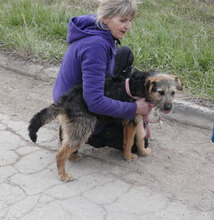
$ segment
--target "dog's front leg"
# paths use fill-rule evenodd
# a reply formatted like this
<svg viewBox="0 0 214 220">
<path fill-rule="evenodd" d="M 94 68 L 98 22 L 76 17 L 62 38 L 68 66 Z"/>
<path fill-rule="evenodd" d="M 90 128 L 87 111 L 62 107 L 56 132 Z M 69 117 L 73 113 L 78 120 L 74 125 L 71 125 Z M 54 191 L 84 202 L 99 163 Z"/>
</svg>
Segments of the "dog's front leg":
<svg viewBox="0 0 214 220">
<path fill-rule="evenodd" d="M 138 156 L 137 155 L 132 153 L 131 150 L 134 143 L 134 139 L 136 132 L 136 126 L 132 126 L 128 124 L 127 123 L 124 127 L 124 138 L 123 142 L 124 146 L 124 156 L 127 161 L 128 159 L 128 161 L 137 159 Z"/>
<path fill-rule="evenodd" d="M 146 156 L 150 154 L 151 152 L 152 151 L 148 148 L 145 148 L 145 143 L 144 136 L 145 134 L 143 124 L 143 119 L 139 120 L 138 123 L 136 133 L 136 143 L 138 150 L 139 155 L 144 156 Z"/>
</svg>

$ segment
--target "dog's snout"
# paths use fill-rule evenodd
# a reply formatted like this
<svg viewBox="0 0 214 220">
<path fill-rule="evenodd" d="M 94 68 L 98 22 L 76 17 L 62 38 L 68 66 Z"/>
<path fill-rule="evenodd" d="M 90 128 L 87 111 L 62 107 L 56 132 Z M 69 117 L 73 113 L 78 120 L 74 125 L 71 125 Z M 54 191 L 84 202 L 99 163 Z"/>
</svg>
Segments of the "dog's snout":
<svg viewBox="0 0 214 220">
<path fill-rule="evenodd" d="M 165 103 L 164 105 L 164 109 L 167 110 L 171 110 L 172 108 L 172 104 L 170 103 Z"/>
</svg>

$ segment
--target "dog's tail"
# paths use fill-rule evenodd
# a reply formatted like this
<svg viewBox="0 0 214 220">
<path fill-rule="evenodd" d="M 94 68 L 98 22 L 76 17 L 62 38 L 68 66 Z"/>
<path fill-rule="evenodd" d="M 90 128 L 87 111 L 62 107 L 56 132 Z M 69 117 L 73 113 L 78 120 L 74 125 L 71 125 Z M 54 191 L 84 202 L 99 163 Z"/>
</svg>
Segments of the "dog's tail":
<svg viewBox="0 0 214 220">
<path fill-rule="evenodd" d="M 46 124 L 53 120 L 61 113 L 62 109 L 62 103 L 60 102 L 59 102 L 51 104 L 49 107 L 43 109 L 39 112 L 33 116 L 29 123 L 30 123 L 28 127 L 29 135 L 30 139 L 34 142 L 38 141 L 37 140 L 37 133 L 40 128 Z"/>
</svg>

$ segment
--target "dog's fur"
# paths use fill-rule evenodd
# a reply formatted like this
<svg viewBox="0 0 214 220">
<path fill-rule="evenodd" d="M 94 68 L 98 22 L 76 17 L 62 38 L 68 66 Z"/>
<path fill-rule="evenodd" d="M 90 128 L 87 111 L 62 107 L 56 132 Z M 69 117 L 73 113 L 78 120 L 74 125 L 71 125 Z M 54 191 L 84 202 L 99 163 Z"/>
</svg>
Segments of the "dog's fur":
<svg viewBox="0 0 214 220">
<path fill-rule="evenodd" d="M 60 179 L 65 182 L 73 180 L 73 176 L 71 174 L 67 174 L 65 170 L 65 163 L 67 159 L 71 159 L 73 161 L 77 161 L 81 159 L 81 155 L 75 153 L 80 147 L 84 145 L 94 130 L 97 122 L 110 122 L 115 121 L 124 125 L 124 155 L 126 160 L 132 160 L 137 158 L 137 155 L 132 153 L 131 150 L 134 142 L 134 138 L 136 135 L 136 144 L 138 148 L 138 154 L 145 156 L 150 154 L 150 149 L 144 147 L 144 139 L 142 130 L 143 128 L 143 121 L 141 115 L 137 115 L 131 120 L 127 120 L 109 117 L 107 116 L 99 115 L 89 112 L 82 96 L 82 85 L 77 85 L 71 89 L 55 103 L 35 114 L 31 120 L 28 128 L 30 137 L 33 142 L 36 142 L 37 138 L 37 131 L 44 125 L 59 116 L 61 128 L 62 128 L 62 141 L 60 150 L 56 157 L 57 165 Z M 182 87 L 178 77 L 161 73 L 153 72 L 143 72 L 135 70 L 132 74 L 129 81 L 130 89 L 132 95 L 144 98 L 149 102 L 154 103 L 156 107 L 163 111 L 165 110 L 169 111 L 172 107 L 173 98 L 177 89 L 182 91 Z M 105 83 L 105 87 L 104 92 L 106 96 L 116 100 L 131 102 L 135 101 L 132 97 L 128 96 L 125 89 L 125 79 L 118 77 L 107 77 Z"/>
</svg>

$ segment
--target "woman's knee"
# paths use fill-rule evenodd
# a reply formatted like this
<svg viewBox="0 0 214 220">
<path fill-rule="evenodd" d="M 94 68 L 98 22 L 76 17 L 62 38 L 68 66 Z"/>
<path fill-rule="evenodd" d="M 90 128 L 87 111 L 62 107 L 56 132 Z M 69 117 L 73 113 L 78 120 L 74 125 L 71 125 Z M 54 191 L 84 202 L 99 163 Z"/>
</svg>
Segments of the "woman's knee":
<svg viewBox="0 0 214 220">
<path fill-rule="evenodd" d="M 124 58 L 128 58 L 132 64 L 133 62 L 134 56 L 132 51 L 130 47 L 126 46 L 122 46 L 118 48 L 116 53 L 116 57 L 119 56 Z"/>
<path fill-rule="evenodd" d="M 117 50 L 115 58 L 115 75 L 125 76 L 123 77 L 128 78 L 131 72 L 133 62 L 134 58 L 134 56 L 132 50 L 127 46 L 122 46 L 117 49 Z"/>
</svg>

